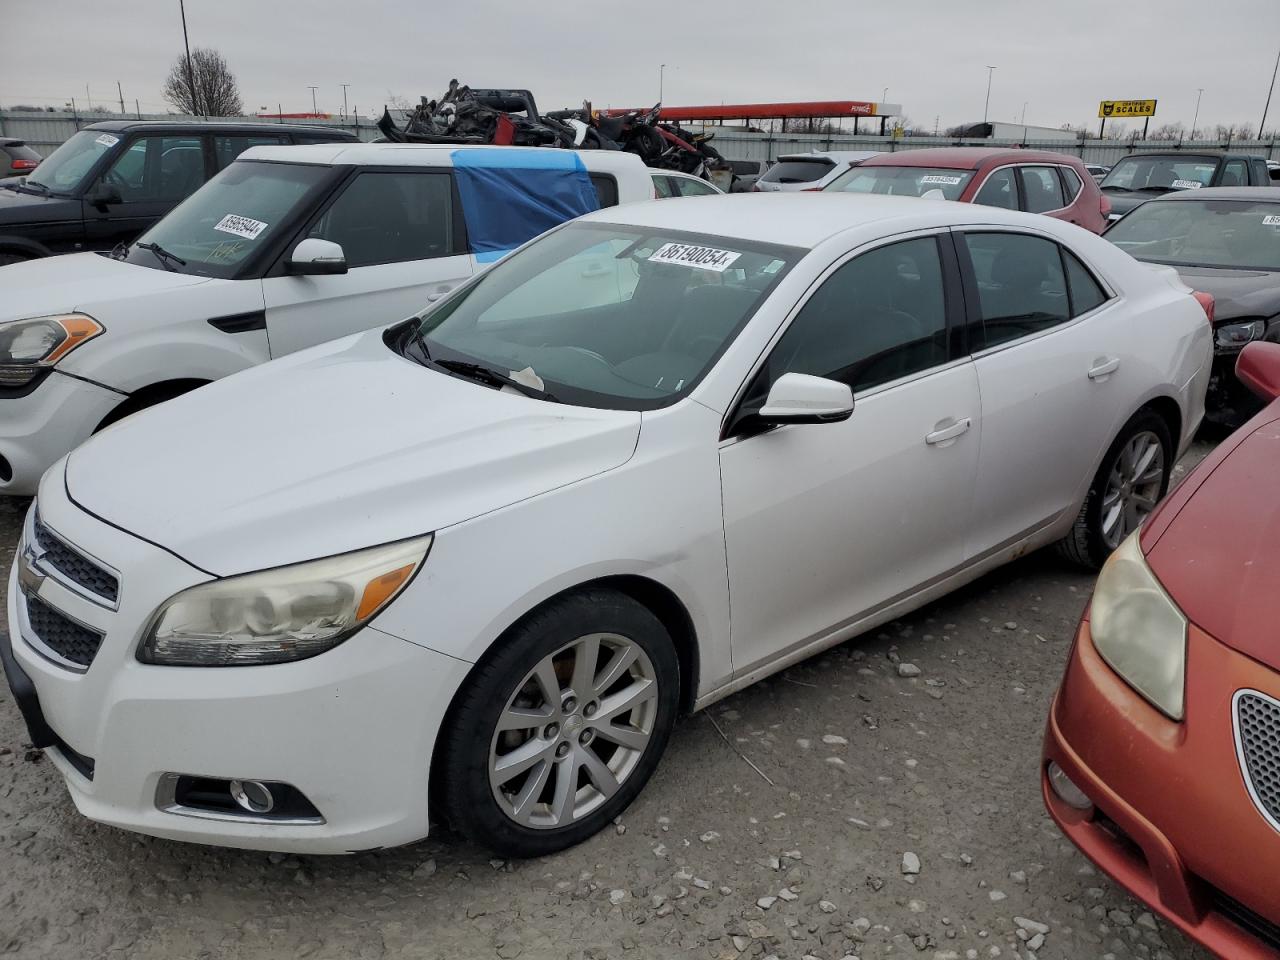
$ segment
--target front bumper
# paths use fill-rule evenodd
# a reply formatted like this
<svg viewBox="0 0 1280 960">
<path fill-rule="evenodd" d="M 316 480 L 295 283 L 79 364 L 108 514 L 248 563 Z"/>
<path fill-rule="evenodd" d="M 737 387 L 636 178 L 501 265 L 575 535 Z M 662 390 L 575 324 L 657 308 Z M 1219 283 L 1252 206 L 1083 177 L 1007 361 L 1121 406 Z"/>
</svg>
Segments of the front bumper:
<svg viewBox="0 0 1280 960">
<path fill-rule="evenodd" d="M 34 493 L 41 476 L 52 463 L 89 438 L 108 413 L 127 398 L 125 394 L 61 373 L 55 369 L 27 396 L 0 398 L 0 455 L 9 465 L 9 470 L 0 470 L 0 494 L 29 495 Z"/>
<path fill-rule="evenodd" d="M 45 603 L 105 632 L 100 648 L 84 673 L 67 669 L 38 652 L 15 562 L 8 589 L 8 616 L 12 634 L 10 682 L 30 724 L 33 702 L 20 691 L 25 676 L 36 694 L 35 711 L 56 739 L 47 750 L 82 814 L 103 823 L 164 838 L 235 847 L 305 853 L 338 853 L 397 845 L 425 837 L 428 831 L 428 774 L 436 735 L 450 700 L 470 665 L 368 627 L 325 654 L 292 664 L 227 668 L 160 667 L 139 663 L 133 654 L 153 610 L 174 592 L 209 578 L 166 552 L 100 522 L 42 488 L 40 508 L 43 521 L 67 541 L 122 570 L 119 610 L 98 609 L 49 575 L 36 593 Z M 319 810 L 323 823 L 289 824 L 250 818 L 214 818 L 162 809 L 162 778 L 169 773 L 211 778 L 280 781 L 296 787 Z"/>
<path fill-rule="evenodd" d="M 1162 716 L 1118 677 L 1096 652 L 1086 620 L 1081 624 L 1063 684 L 1052 706 L 1046 732 L 1041 784 L 1047 809 L 1060 828 L 1089 858 L 1135 896 L 1204 947 L 1233 960 L 1264 960 L 1280 953 L 1280 890 L 1274 882 L 1274 865 L 1280 858 L 1280 837 L 1253 804 L 1239 768 L 1232 724 L 1232 696 L 1240 688 L 1280 694 L 1280 676 L 1191 626 L 1188 647 L 1186 720 L 1178 724 Z M 1095 805 L 1082 812 L 1064 803 L 1049 784 L 1048 763 L 1056 763 Z"/>
<path fill-rule="evenodd" d="M 1266 404 L 1247 389 L 1235 374 L 1235 367 L 1241 351 L 1237 349 L 1228 353 L 1215 351 L 1211 376 L 1205 402 L 1207 422 L 1234 430 L 1259 412 Z"/>
</svg>

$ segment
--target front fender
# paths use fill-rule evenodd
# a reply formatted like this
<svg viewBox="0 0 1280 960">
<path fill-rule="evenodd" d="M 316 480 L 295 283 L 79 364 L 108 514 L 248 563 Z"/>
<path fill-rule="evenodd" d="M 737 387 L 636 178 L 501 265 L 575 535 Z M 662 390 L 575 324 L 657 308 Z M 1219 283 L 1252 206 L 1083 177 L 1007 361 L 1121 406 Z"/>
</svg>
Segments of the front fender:
<svg viewBox="0 0 1280 960">
<path fill-rule="evenodd" d="M 38 242 L 24 237 L 0 234 L 0 253 L 15 253 L 34 258 L 40 258 L 52 255 L 52 251 Z"/>
</svg>

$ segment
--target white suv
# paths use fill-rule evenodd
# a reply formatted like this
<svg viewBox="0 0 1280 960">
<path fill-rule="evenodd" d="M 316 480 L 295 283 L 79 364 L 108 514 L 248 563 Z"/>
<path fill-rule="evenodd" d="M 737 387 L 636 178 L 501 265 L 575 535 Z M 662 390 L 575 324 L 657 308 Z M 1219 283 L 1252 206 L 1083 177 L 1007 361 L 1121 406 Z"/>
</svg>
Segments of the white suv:
<svg viewBox="0 0 1280 960">
<path fill-rule="evenodd" d="M 880 151 L 825 151 L 781 156 L 775 164 L 756 180 L 752 187 L 752 192 L 784 192 L 819 191 L 851 167 L 878 155 Z"/>
<path fill-rule="evenodd" d="M 650 172 L 636 156 L 624 153 L 442 145 L 342 144 L 252 148 L 131 245 L 108 256 L 86 252 L 0 267 L 0 493 L 30 494 L 49 465 L 100 429 L 141 409 L 262 362 L 341 336 L 401 320 L 544 230 L 597 208 L 654 197 Z"/>
</svg>

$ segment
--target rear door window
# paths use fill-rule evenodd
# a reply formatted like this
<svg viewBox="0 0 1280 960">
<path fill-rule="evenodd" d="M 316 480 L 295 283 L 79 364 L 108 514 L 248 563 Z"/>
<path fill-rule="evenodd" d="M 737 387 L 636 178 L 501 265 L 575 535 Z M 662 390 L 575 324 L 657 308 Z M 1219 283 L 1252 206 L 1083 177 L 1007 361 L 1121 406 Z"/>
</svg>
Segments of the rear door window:
<svg viewBox="0 0 1280 960">
<path fill-rule="evenodd" d="M 1057 244 L 1047 239 L 1024 234 L 997 232 L 969 232 L 962 235 L 963 244 L 968 253 L 978 294 L 980 320 L 972 350 L 984 349 L 1048 329 L 1070 319 L 1070 308 L 1062 259 Z"/>
<path fill-rule="evenodd" d="M 1074 254 L 1063 248 L 1062 254 L 1065 264 L 1070 296 L 1071 316 L 1076 317 L 1094 310 L 1109 298 L 1092 274 Z"/>
<path fill-rule="evenodd" d="M 1070 205 L 1079 194 L 1083 186 L 1083 182 L 1074 169 L 1067 167 L 1059 167 L 1058 172 L 1063 185 L 1065 200 L 1065 205 Z"/>
<path fill-rule="evenodd" d="M 1009 209 L 1018 209 L 1017 191 L 1012 168 L 1003 168 L 992 173 L 974 197 L 973 203 Z"/>
<path fill-rule="evenodd" d="M 1061 184 L 1058 178 L 1056 168 L 1044 166 L 1019 166 L 1018 171 L 1024 197 L 1024 208 L 1027 212 L 1040 213 L 1061 209 L 1065 206 Z"/>
</svg>

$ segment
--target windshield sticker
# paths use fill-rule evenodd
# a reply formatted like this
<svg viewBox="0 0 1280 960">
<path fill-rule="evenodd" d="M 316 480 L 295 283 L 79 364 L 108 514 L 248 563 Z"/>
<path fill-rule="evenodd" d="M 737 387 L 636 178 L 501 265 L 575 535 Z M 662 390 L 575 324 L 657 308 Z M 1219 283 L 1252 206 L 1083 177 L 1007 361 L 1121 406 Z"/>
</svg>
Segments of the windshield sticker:
<svg viewBox="0 0 1280 960">
<path fill-rule="evenodd" d="M 119 138 L 108 133 L 102 133 L 95 139 L 95 143 L 102 145 L 105 147 L 110 148 L 119 142 Z"/>
<path fill-rule="evenodd" d="M 1175 189 L 1198 189 L 1204 185 L 1198 180 L 1177 179 L 1172 182 L 1171 187 Z"/>
<path fill-rule="evenodd" d="M 651 262 L 673 264 L 722 273 L 740 257 L 740 253 L 715 248 L 677 243 L 667 243 L 646 259 Z"/>
<path fill-rule="evenodd" d="M 249 218 L 232 214 L 226 214 L 212 229 L 251 240 L 255 239 L 268 227 L 266 223 Z"/>
<path fill-rule="evenodd" d="M 933 184 L 948 185 L 952 186 L 960 184 L 962 180 L 962 176 L 932 175 L 921 177 L 920 184 Z"/>
<path fill-rule="evenodd" d="M 1280 215 L 1268 215 L 1263 217 L 1262 223 L 1265 225 L 1280 227 Z"/>
</svg>

